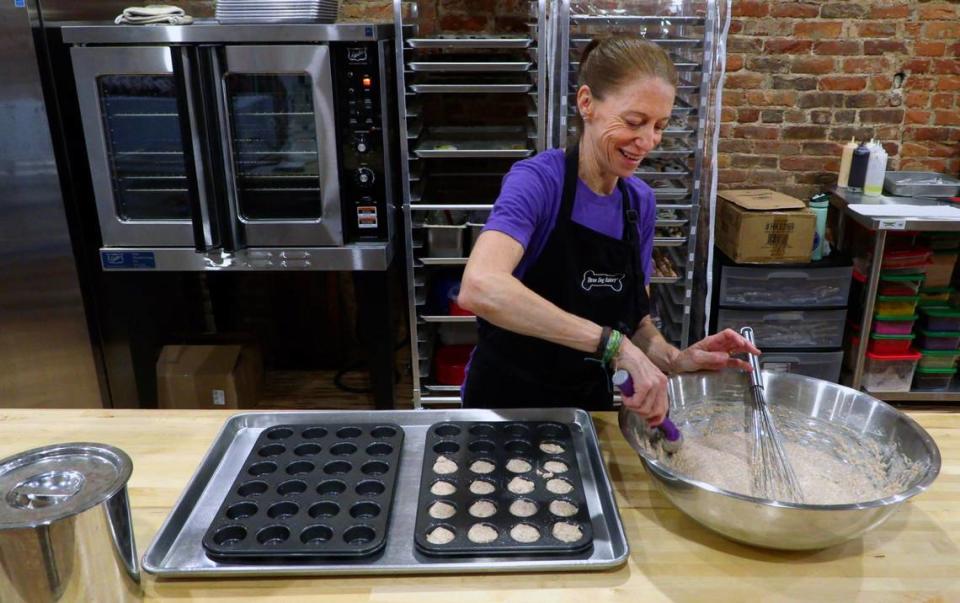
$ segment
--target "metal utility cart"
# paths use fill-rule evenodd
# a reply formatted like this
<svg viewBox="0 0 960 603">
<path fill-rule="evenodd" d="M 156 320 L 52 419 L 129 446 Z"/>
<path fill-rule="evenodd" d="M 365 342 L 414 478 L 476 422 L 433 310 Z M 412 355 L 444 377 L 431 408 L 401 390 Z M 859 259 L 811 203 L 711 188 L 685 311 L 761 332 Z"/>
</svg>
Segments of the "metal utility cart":
<svg viewBox="0 0 960 603">
<path fill-rule="evenodd" d="M 938 202 L 932 199 L 886 196 L 868 196 L 852 192 L 845 188 L 833 187 L 831 191 L 831 206 L 840 212 L 838 239 L 842 247 L 848 244 L 847 222 L 851 220 L 874 233 L 873 258 L 865 286 L 865 294 L 860 324 L 860 334 L 870 334 L 873 322 L 875 305 L 882 263 L 877 259 L 883 257 L 889 231 L 939 232 L 960 232 L 960 220 L 903 215 L 888 217 L 863 215 L 849 206 L 858 204 L 925 207 L 938 206 Z M 930 391 L 882 392 L 870 391 L 871 396 L 890 402 L 960 402 L 960 391 Z M 845 383 L 855 389 L 860 389 L 862 385 L 868 337 L 861 337 L 857 349 L 853 350 L 853 370 L 846 376 Z"/>
<path fill-rule="evenodd" d="M 401 128 L 407 143 L 401 147 L 403 204 L 406 244 L 414 400 L 415 406 L 460 404 L 459 387 L 434 371 L 434 353 L 443 346 L 468 346 L 476 341 L 476 317 L 449 314 L 449 294 L 459 281 L 473 240 L 479 233 L 496 198 L 502 177 L 514 162 L 544 150 L 547 96 L 542 84 L 546 81 L 546 0 L 529 0 L 529 30 L 519 33 L 455 34 L 427 29 L 434 24 L 418 22 L 419 4 L 396 1 L 394 5 L 397 30 L 396 48 Z"/>
</svg>

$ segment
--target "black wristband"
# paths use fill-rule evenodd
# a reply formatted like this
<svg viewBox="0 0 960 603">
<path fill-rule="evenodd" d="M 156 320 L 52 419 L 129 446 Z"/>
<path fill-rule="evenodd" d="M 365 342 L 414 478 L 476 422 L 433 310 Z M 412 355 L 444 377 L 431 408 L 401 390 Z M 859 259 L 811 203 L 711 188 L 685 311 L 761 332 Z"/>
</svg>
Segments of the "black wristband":
<svg viewBox="0 0 960 603">
<path fill-rule="evenodd" d="M 603 326 L 599 343 L 597 348 L 593 356 L 598 359 L 602 359 L 606 350 L 612 330 L 611 327 Z"/>
</svg>

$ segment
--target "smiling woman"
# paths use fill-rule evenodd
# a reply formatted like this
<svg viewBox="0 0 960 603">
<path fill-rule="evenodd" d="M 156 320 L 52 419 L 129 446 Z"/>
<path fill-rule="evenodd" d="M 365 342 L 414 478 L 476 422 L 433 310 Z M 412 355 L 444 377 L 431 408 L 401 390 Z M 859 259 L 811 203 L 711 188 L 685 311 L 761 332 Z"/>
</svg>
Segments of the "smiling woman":
<svg viewBox="0 0 960 603">
<path fill-rule="evenodd" d="M 581 53 L 577 107 L 583 123 L 580 140 L 565 152 L 554 149 L 515 164 L 505 179 L 489 220 L 475 245 L 464 273 L 458 304 L 479 315 L 480 335 L 462 391 L 465 407 L 572 406 L 596 410 L 612 408 L 611 367 L 627 369 L 635 385 L 635 393 L 623 402 L 656 425 L 667 414 L 666 372 L 735 366 L 749 369 L 745 362 L 733 359 L 730 354 L 757 350 L 731 331 L 714 335 L 681 352 L 665 341 L 651 321 L 646 286 L 651 275 L 656 202 L 651 188 L 633 175 L 640 161 L 659 144 L 673 108 L 677 75 L 669 56 L 655 44 L 635 38 L 619 36 L 593 40 Z"/>
</svg>

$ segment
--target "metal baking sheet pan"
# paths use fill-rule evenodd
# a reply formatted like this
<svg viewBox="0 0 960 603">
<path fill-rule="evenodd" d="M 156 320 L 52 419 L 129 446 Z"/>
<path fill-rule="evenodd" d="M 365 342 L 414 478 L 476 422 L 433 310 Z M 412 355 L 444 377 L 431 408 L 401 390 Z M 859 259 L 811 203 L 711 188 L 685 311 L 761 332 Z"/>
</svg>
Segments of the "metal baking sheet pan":
<svg viewBox="0 0 960 603">
<path fill-rule="evenodd" d="M 533 84 L 414 84 L 409 86 L 413 92 L 422 94 L 425 93 L 523 93 L 531 90 Z"/>
<path fill-rule="evenodd" d="M 530 70 L 533 64 L 529 62 L 483 62 L 461 61 L 417 61 L 407 63 L 408 68 L 415 72 L 522 72 Z"/>
<path fill-rule="evenodd" d="M 585 411 L 574 409 L 512 409 L 506 410 L 452 409 L 407 411 L 334 411 L 241 413 L 228 419 L 143 557 L 143 569 L 161 578 L 178 578 L 354 574 L 467 573 L 532 571 L 599 570 L 616 567 L 624 563 L 630 551 L 592 421 Z M 205 554 L 201 538 L 262 430 L 277 425 L 329 423 L 390 423 L 400 425 L 405 432 L 395 499 L 385 550 L 367 559 L 322 560 L 318 559 L 278 563 L 212 560 Z M 593 545 L 589 550 L 560 558 L 537 556 L 434 558 L 418 552 L 414 545 L 416 506 L 428 426 L 446 421 L 554 421 L 570 424 L 593 530 Z"/>
<path fill-rule="evenodd" d="M 960 180 L 937 172 L 907 171 L 894 171 L 885 173 L 884 182 L 884 190 L 892 195 L 901 196 L 915 196 L 952 197 L 960 194 Z"/>
<path fill-rule="evenodd" d="M 460 37 L 413 38 L 406 40 L 409 46 L 415 48 L 457 48 L 462 49 L 485 48 L 528 48 L 532 43 L 532 39 L 516 37 L 497 37 L 465 36 Z"/>
</svg>

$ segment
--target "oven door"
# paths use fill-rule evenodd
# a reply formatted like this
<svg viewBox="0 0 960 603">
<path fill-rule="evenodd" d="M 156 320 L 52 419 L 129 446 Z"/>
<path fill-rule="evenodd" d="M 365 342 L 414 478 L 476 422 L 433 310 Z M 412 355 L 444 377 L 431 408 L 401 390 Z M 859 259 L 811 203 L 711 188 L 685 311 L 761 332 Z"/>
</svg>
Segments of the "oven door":
<svg viewBox="0 0 960 603">
<path fill-rule="evenodd" d="M 225 46 L 221 55 L 218 80 L 221 88 L 221 113 L 228 201 L 235 220 L 236 236 L 240 245 L 249 247 L 338 246 L 343 244 L 335 119 L 329 46 L 323 45 L 298 46 Z"/>
<path fill-rule="evenodd" d="M 193 247 L 195 239 L 192 220 L 194 210 L 201 202 L 188 127 L 190 117 L 185 108 L 183 83 L 174 68 L 174 58 L 169 47 L 76 47 L 71 49 L 81 116 L 103 243 L 106 247 Z"/>
</svg>

